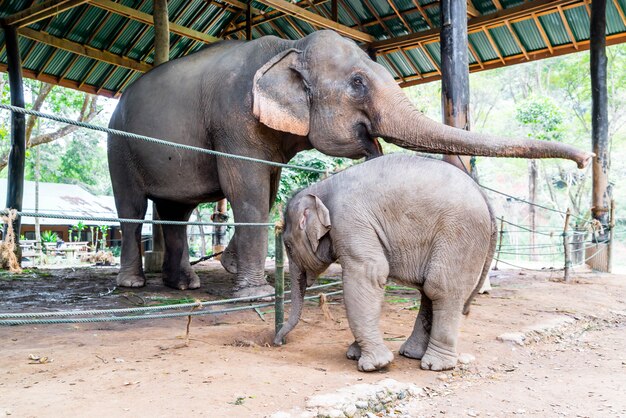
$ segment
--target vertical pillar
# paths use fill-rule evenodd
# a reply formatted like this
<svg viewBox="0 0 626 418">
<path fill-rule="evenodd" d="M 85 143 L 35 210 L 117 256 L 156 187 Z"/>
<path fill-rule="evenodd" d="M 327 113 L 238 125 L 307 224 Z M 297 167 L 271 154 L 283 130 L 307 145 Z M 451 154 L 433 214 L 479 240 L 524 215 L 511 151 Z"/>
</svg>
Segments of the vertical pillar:
<svg viewBox="0 0 626 418">
<path fill-rule="evenodd" d="M 169 17 L 167 0 L 154 0 L 153 5 L 153 12 L 155 36 L 154 45 L 155 50 L 154 61 L 155 66 L 160 65 L 169 60 L 169 48 L 170 44 L 169 33 Z M 164 253 L 164 240 L 161 225 L 153 224 L 152 229 L 153 246 L 152 250 L 145 253 L 144 262 L 144 270 L 147 272 L 161 272 L 162 268 Z M 158 220 L 159 218 L 155 204 L 153 204 L 153 219 Z"/>
<path fill-rule="evenodd" d="M 246 35 L 246 40 L 252 40 L 252 21 L 251 4 L 251 0 L 249 0 L 249 1 L 246 8 L 246 29 L 245 27 Z"/>
<path fill-rule="evenodd" d="M 212 249 L 213 254 L 221 253 L 225 250 L 226 242 L 226 226 L 213 226 Z M 227 199 L 223 199 L 215 203 L 215 211 L 211 218 L 212 222 L 219 223 L 224 223 L 228 221 L 227 204 Z M 222 256 L 216 256 L 215 259 L 219 260 Z"/>
<path fill-rule="evenodd" d="M 338 22 L 338 7 L 337 0 L 331 0 L 331 19 L 336 22 Z"/>
<path fill-rule="evenodd" d="M 469 74 L 467 20 L 467 4 L 465 0 L 441 0 L 440 10 L 442 26 L 440 38 L 441 48 L 442 96 L 443 122 L 448 125 L 467 130 L 470 128 L 469 115 Z M 444 160 L 456 166 L 470 174 L 472 173 L 471 158 L 467 156 L 445 155 Z"/>
<path fill-rule="evenodd" d="M 284 261 L 283 238 L 283 230 L 284 226 L 281 221 L 275 228 L 275 285 L 274 283 L 275 291 L 275 333 L 277 333 L 282 327 L 284 323 Z M 296 280 L 292 278 L 292 286 L 297 286 Z"/>
<path fill-rule="evenodd" d="M 592 216 L 601 223 L 604 227 L 608 226 L 608 215 L 610 200 L 608 189 L 609 155 L 608 128 L 608 114 L 607 109 L 608 101 L 607 84 L 606 27 L 606 0 L 594 0 L 591 4 L 590 43 L 590 67 L 592 94 L 592 151 L 596 154 L 592 162 L 593 179 L 592 192 Z M 597 235 L 601 241 L 606 240 L 607 234 Z"/>
<path fill-rule="evenodd" d="M 20 211 L 22 210 L 26 145 L 26 130 L 25 115 L 13 112 L 11 118 L 11 148 L 8 163 L 8 177 L 6 207 Z M 11 105 L 23 108 L 25 104 L 22 77 L 22 71 L 18 40 L 17 28 L 13 26 L 3 26 L 6 48 L 10 89 Z M 18 256 L 21 260 L 19 242 L 21 220 L 19 216 L 14 221 L 13 225 Z"/>
</svg>

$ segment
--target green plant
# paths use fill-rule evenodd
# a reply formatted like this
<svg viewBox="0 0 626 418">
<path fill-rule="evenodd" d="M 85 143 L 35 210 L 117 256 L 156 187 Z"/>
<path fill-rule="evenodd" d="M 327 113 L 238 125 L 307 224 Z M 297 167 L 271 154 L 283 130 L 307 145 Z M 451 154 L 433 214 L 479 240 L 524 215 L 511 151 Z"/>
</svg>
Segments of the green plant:
<svg viewBox="0 0 626 418">
<path fill-rule="evenodd" d="M 41 239 L 42 243 L 53 243 L 57 242 L 58 238 L 58 237 L 57 233 L 49 230 L 46 230 L 41 233 Z"/>
<path fill-rule="evenodd" d="M 81 236 L 82 231 L 83 231 L 88 227 L 81 221 L 80 221 L 70 229 L 73 231 L 76 231 L 76 236 L 74 240 L 75 241 L 79 241 Z"/>
<path fill-rule="evenodd" d="M 98 227 L 98 228 L 102 236 L 102 237 L 100 241 L 101 246 L 101 250 L 103 250 L 107 248 L 107 240 L 109 228 L 110 227 L 106 225 L 102 225 Z"/>
</svg>

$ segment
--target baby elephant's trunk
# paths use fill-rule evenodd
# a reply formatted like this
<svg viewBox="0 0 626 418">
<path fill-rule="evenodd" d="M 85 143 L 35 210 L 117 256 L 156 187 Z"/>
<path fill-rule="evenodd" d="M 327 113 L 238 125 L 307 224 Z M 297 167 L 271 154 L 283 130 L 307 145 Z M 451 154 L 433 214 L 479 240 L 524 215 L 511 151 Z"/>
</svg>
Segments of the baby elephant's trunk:
<svg viewBox="0 0 626 418">
<path fill-rule="evenodd" d="M 306 273 L 299 268 L 295 263 L 290 261 L 291 293 L 291 302 L 292 306 L 287 323 L 283 325 L 281 329 L 277 333 L 273 341 L 275 345 L 282 345 L 284 337 L 297 325 L 301 316 L 307 282 Z"/>
</svg>

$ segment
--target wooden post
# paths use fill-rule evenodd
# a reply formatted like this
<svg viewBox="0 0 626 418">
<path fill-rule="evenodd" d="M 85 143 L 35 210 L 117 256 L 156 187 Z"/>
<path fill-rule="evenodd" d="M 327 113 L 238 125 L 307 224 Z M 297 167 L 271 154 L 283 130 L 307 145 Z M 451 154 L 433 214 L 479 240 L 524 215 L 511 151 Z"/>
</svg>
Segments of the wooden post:
<svg viewBox="0 0 626 418">
<path fill-rule="evenodd" d="M 570 255 L 569 234 L 568 235 L 570 215 L 571 216 L 570 210 L 568 207 L 566 214 L 564 227 L 563 234 L 564 258 L 564 281 L 569 283 L 570 279 L 571 259 Z"/>
<path fill-rule="evenodd" d="M 441 43 L 441 62 L 443 122 L 448 125 L 467 130 L 470 130 L 469 107 L 469 74 L 467 20 L 467 4 L 465 0 L 442 0 L 440 6 L 440 16 L 442 24 L 440 39 Z M 465 156 L 446 155 L 443 159 L 472 175 L 471 157 Z"/>
<path fill-rule="evenodd" d="M 338 7 L 337 0 L 331 0 L 331 19 L 336 22 L 338 22 Z"/>
<path fill-rule="evenodd" d="M 22 211 L 24 184 L 24 176 L 26 145 L 26 126 L 24 114 L 13 112 L 11 116 L 11 149 L 9 154 L 6 207 Z M 17 28 L 13 26 L 3 26 L 5 38 L 9 80 L 11 105 L 24 108 L 24 92 L 23 88 L 21 59 L 19 49 Z M 21 252 L 19 242 L 21 219 L 18 215 L 13 222 L 15 237 L 15 250 L 21 262 Z"/>
<path fill-rule="evenodd" d="M 155 38 L 154 43 L 155 52 L 154 53 L 154 65 L 157 66 L 169 61 L 169 48 L 170 44 L 169 33 L 169 17 L 167 0 L 154 0 L 153 5 L 153 11 Z M 164 240 L 161 225 L 153 224 L 152 229 L 152 236 L 153 246 L 152 250 L 145 253 L 144 260 L 144 271 L 153 273 L 162 271 L 162 267 L 164 254 Z M 159 218 L 156 206 L 153 202 L 153 219 L 157 221 Z"/>
<path fill-rule="evenodd" d="M 252 40 L 252 11 L 251 0 L 249 0 L 249 1 L 246 8 L 246 25 L 245 30 L 246 36 L 246 40 Z"/>
<path fill-rule="evenodd" d="M 226 244 L 225 240 L 226 236 L 226 227 L 222 226 L 213 226 L 212 247 L 212 253 L 215 254 L 223 252 L 225 248 Z M 215 210 L 211 218 L 212 222 L 219 223 L 224 223 L 228 221 L 227 206 L 227 199 L 223 199 L 215 203 Z M 213 259 L 219 260 L 222 256 L 217 256 Z"/>
<path fill-rule="evenodd" d="M 499 234 L 499 243 L 497 253 L 498 253 L 498 257 L 496 258 L 496 262 L 494 266 L 493 270 L 498 270 L 498 269 L 497 265 L 500 257 L 501 248 L 503 240 L 504 230 L 504 216 L 501 217 L 501 218 Z"/>
<path fill-rule="evenodd" d="M 529 181 L 528 185 L 529 189 L 529 200 L 530 204 L 528 206 L 529 211 L 530 229 L 530 259 L 535 262 L 537 258 L 535 249 L 536 237 L 535 228 L 536 230 L 536 209 L 535 205 L 536 199 L 537 173 L 538 175 L 537 164 L 537 160 L 533 159 L 528 160 L 529 174 Z"/>
<path fill-rule="evenodd" d="M 608 103 L 607 82 L 606 32 L 606 0 L 593 0 L 591 4 L 590 43 L 590 63 L 592 98 L 592 151 L 596 154 L 592 162 L 593 179 L 592 192 L 592 217 L 600 222 L 605 229 L 608 225 L 608 215 L 610 199 L 608 187 L 609 157 L 608 124 L 608 116 L 607 107 Z M 597 242 L 606 242 L 608 236 L 604 233 L 597 235 Z"/>
<path fill-rule="evenodd" d="M 278 223 L 275 228 L 275 285 L 274 283 L 275 290 L 275 332 L 277 333 L 282 328 L 284 321 L 284 261 L 283 238 L 283 228 L 282 223 Z M 297 284 L 295 280 L 292 280 L 292 286 Z"/>
<path fill-rule="evenodd" d="M 612 265 L 613 247 L 615 234 L 614 230 L 615 226 L 615 202 L 612 198 L 610 205 L 610 217 L 609 232 L 609 236 L 607 258 L 607 272 L 612 274 Z"/>
</svg>

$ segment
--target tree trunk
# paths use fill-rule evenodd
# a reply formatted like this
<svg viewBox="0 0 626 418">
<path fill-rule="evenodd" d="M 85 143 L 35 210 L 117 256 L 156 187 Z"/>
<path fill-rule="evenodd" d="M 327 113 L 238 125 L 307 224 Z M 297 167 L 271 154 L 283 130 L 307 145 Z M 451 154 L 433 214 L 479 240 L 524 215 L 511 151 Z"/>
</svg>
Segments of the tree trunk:
<svg viewBox="0 0 626 418">
<path fill-rule="evenodd" d="M 531 228 L 530 237 L 530 258 L 532 261 L 536 261 L 535 248 L 536 236 L 535 232 L 536 224 L 536 211 L 535 207 L 536 199 L 537 177 L 537 161 L 533 159 L 528 161 L 529 175 L 529 180 L 528 184 L 529 190 L 529 210 L 530 230 Z"/>
</svg>

